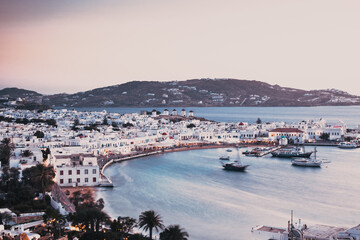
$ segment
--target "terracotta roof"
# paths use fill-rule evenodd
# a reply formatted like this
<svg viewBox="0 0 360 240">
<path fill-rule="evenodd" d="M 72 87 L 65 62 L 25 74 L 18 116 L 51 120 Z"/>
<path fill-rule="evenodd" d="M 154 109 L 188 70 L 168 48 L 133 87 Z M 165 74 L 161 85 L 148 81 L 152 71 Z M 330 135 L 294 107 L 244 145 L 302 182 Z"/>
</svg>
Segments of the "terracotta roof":
<svg viewBox="0 0 360 240">
<path fill-rule="evenodd" d="M 302 133 L 304 132 L 296 128 L 278 128 L 274 129 L 268 132 L 274 132 L 289 133 Z"/>
</svg>

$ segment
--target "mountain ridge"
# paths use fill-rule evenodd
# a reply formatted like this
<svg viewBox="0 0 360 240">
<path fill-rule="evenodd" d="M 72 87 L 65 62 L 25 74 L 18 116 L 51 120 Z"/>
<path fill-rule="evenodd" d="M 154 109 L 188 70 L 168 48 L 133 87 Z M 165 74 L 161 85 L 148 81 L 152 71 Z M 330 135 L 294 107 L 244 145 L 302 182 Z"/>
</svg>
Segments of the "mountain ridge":
<svg viewBox="0 0 360 240">
<path fill-rule="evenodd" d="M 54 107 L 163 107 L 190 106 L 194 107 L 229 106 L 329 106 L 360 105 L 360 97 L 346 92 L 334 89 L 318 90 L 305 90 L 274 85 L 256 80 L 241 80 L 228 78 L 216 79 L 202 78 L 204 79 L 193 79 L 182 81 L 169 81 L 165 82 L 153 81 L 132 81 L 121 84 L 97 88 L 72 94 L 62 93 L 47 95 L 43 95 L 29 90 L 13 88 L 7 88 L 0 90 L 0 97 L 21 98 L 28 102 L 35 101 L 39 103 Z"/>
</svg>

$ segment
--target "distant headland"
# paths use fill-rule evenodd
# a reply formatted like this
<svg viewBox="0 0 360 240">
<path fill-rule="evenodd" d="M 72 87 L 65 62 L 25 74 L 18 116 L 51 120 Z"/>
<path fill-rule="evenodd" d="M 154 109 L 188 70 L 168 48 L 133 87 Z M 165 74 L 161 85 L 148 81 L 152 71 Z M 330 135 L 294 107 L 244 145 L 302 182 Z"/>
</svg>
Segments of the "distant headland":
<svg viewBox="0 0 360 240">
<path fill-rule="evenodd" d="M 250 106 L 333 106 L 360 105 L 360 97 L 348 93 L 343 91 L 334 89 L 318 90 L 310 90 L 310 91 L 273 85 L 264 82 L 252 80 L 222 79 L 207 79 L 195 79 L 184 81 L 170 81 L 166 82 L 152 81 L 133 81 L 122 84 L 93 89 L 88 91 L 71 94 L 62 93 L 50 95 L 43 95 L 34 91 L 15 88 L 5 88 L 0 91 L 0 103 L 4 106 L 29 106 L 33 108 L 42 106 L 53 107 L 163 107 L 220 107 L 225 106 L 229 107 Z"/>
</svg>

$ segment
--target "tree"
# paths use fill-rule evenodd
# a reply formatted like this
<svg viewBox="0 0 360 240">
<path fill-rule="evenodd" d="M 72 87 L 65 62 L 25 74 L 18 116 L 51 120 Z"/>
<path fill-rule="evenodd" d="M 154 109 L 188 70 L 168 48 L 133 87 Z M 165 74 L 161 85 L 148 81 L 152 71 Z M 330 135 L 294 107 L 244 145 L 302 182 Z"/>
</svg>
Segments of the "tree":
<svg viewBox="0 0 360 240">
<path fill-rule="evenodd" d="M 77 117 L 74 121 L 73 126 L 72 125 L 71 130 L 76 131 L 78 131 L 80 129 L 77 127 L 80 123 L 78 118 Z"/>
<path fill-rule="evenodd" d="M 136 221 L 136 219 L 129 217 L 122 217 L 120 216 L 116 219 L 118 220 L 114 219 L 110 226 L 111 230 L 115 232 L 121 232 L 127 234 L 135 227 L 137 226 Z"/>
<path fill-rule="evenodd" d="M 330 134 L 328 133 L 323 132 L 320 136 L 319 138 L 325 141 L 328 141 L 330 136 Z"/>
<path fill-rule="evenodd" d="M 47 149 L 43 149 L 41 150 L 43 158 L 43 162 L 45 162 L 48 158 L 48 156 L 51 152 L 49 148 L 45 148 Z"/>
<path fill-rule="evenodd" d="M 74 121 L 73 126 L 76 126 L 80 124 L 79 119 L 77 117 Z"/>
<path fill-rule="evenodd" d="M 256 122 L 257 124 L 261 124 L 262 122 L 262 121 L 259 117 Z"/>
<path fill-rule="evenodd" d="M 156 232 L 157 231 L 159 231 L 159 229 L 164 229 L 164 227 L 162 217 L 153 210 L 149 210 L 149 211 L 143 211 L 139 217 L 139 227 L 142 228 L 146 231 L 150 230 L 149 231 L 149 234 L 151 240 L 152 238 L 152 232 L 155 227 Z"/>
<path fill-rule="evenodd" d="M 103 125 L 109 125 L 107 118 L 107 116 L 105 116 L 103 120 Z"/>
<path fill-rule="evenodd" d="M 22 158 L 23 157 L 29 157 L 33 155 L 32 151 L 27 149 L 25 150 L 21 153 Z"/>
<path fill-rule="evenodd" d="M 76 206 L 74 207 L 78 207 L 80 202 L 84 201 L 83 200 L 83 198 L 81 192 L 82 191 L 76 191 L 72 193 L 72 197 L 68 198 L 72 201 L 71 202 Z"/>
<path fill-rule="evenodd" d="M 34 134 L 34 136 L 36 136 L 38 138 L 44 138 L 45 135 L 44 134 L 42 131 L 37 130 Z"/>
<path fill-rule="evenodd" d="M 189 236 L 189 234 L 182 228 L 178 225 L 170 225 L 161 233 L 160 234 L 160 240 L 187 240 Z"/>
<path fill-rule="evenodd" d="M 57 238 L 62 235 L 64 225 L 65 226 L 66 221 L 64 216 L 60 214 L 60 213 L 58 210 L 51 207 L 48 207 L 46 210 L 44 216 L 43 214 L 43 219 L 47 224 L 51 224 L 53 232 L 55 238 Z"/>
<path fill-rule="evenodd" d="M 109 216 L 99 208 L 86 206 L 81 205 L 76 209 L 76 213 L 74 214 L 72 218 L 73 224 L 79 224 L 84 225 L 84 226 L 86 230 L 90 230 L 92 232 L 99 232 L 100 224 L 102 222 L 104 222 L 109 219 Z"/>
<path fill-rule="evenodd" d="M 38 164 L 34 167 L 34 174 L 31 180 L 34 184 L 35 183 L 39 190 L 42 192 L 43 196 L 43 200 L 45 203 L 45 192 L 50 191 L 54 183 L 55 172 L 52 166 L 45 166 L 42 164 Z"/>
<path fill-rule="evenodd" d="M 193 123 L 189 123 L 191 124 L 187 125 L 187 128 L 192 128 L 196 127 Z"/>
<path fill-rule="evenodd" d="M 52 126 L 57 127 L 57 123 L 55 119 L 47 119 L 45 122 L 50 126 Z"/>
<path fill-rule="evenodd" d="M 1 165 L 4 166 L 8 166 L 9 164 L 11 154 L 14 149 L 14 144 L 12 144 L 10 138 L 5 138 L 1 141 L 0 148 L 0 157 Z"/>
<path fill-rule="evenodd" d="M 132 123 L 128 122 L 122 125 L 125 129 L 126 128 L 133 127 L 134 125 Z"/>
</svg>

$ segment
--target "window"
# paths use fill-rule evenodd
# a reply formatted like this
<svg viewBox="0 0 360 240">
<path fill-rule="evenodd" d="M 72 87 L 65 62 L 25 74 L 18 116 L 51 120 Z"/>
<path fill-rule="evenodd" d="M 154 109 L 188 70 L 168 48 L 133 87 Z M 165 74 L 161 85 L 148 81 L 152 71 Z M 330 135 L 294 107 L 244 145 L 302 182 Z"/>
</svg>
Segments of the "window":
<svg viewBox="0 0 360 240">
<path fill-rule="evenodd" d="M 63 184 L 64 183 L 64 179 L 60 179 L 60 184 Z"/>
<path fill-rule="evenodd" d="M 72 170 L 68 170 L 68 175 L 72 175 Z"/>
<path fill-rule="evenodd" d="M 87 183 L 88 182 L 88 178 L 85 178 L 85 182 Z"/>
<path fill-rule="evenodd" d="M 94 174 L 96 174 L 96 169 L 93 169 L 92 172 Z"/>
<path fill-rule="evenodd" d="M 94 177 L 93 180 L 93 182 L 96 182 L 96 177 Z"/>
<path fill-rule="evenodd" d="M 80 173 L 80 170 L 77 170 L 77 175 L 81 174 Z"/>
<path fill-rule="evenodd" d="M 68 183 L 72 183 L 72 179 L 68 179 Z"/>
<path fill-rule="evenodd" d="M 88 169 L 85 169 L 84 173 L 87 174 L 88 174 Z"/>
<path fill-rule="evenodd" d="M 80 178 L 77 178 L 77 183 L 80 183 Z"/>
<path fill-rule="evenodd" d="M 64 174 L 63 170 L 60 170 L 60 175 L 63 175 Z"/>
</svg>

